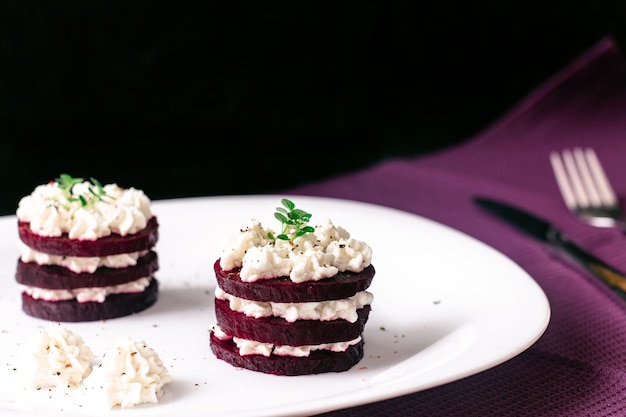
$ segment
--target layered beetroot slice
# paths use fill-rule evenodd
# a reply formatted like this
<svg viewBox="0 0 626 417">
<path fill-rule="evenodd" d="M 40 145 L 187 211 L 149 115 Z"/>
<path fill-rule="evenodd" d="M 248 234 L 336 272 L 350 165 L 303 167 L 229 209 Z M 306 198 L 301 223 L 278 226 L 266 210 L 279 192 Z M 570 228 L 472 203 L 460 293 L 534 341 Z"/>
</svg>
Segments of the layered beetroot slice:
<svg viewBox="0 0 626 417">
<path fill-rule="evenodd" d="M 248 369 L 254 371 L 277 375 L 294 376 L 347 371 L 363 358 L 364 350 L 364 343 L 363 339 L 358 343 L 349 347 L 345 352 L 335 352 L 323 350 L 312 351 L 308 357 L 279 356 L 273 355 L 266 357 L 262 355 L 249 355 L 241 356 L 237 347 L 232 340 L 221 340 L 211 333 L 210 340 L 211 349 L 216 357 L 236 367 Z"/>
<path fill-rule="evenodd" d="M 158 223 L 157 219 L 154 215 L 148 222 L 146 228 L 134 234 L 130 235 L 122 236 L 118 234 L 113 234 L 94 240 L 88 240 L 70 239 L 67 234 L 58 237 L 42 236 L 35 233 L 30 229 L 30 223 L 26 222 L 18 221 L 18 227 L 19 237 L 24 244 L 37 251 L 54 255 L 85 257 L 100 257 L 126 253 L 138 252 L 150 249 L 156 245 L 158 238 Z"/>
<path fill-rule="evenodd" d="M 226 292 L 237 297 L 255 301 L 268 301 L 288 303 L 293 302 L 315 302 L 348 298 L 369 287 L 375 274 L 374 266 L 370 265 L 362 271 L 357 273 L 348 271 L 340 272 L 334 277 L 320 280 L 297 283 L 292 282 L 288 277 L 258 280 L 254 282 L 243 282 L 239 275 L 240 267 L 225 272 L 221 267 L 218 259 L 214 264 L 214 269 L 217 282 L 220 288 Z"/>
<path fill-rule="evenodd" d="M 136 265 L 122 268 L 113 268 L 103 267 L 99 268 L 93 273 L 77 273 L 61 266 L 53 265 L 39 265 L 33 262 L 26 263 L 18 260 L 15 276 L 17 282 L 23 285 L 49 289 L 69 289 L 112 286 L 122 284 L 136 280 L 140 278 L 152 276 L 159 268 L 158 257 L 155 251 L 151 251 L 138 259 Z"/>
<path fill-rule="evenodd" d="M 360 336 L 368 319 L 371 308 L 368 304 L 357 311 L 358 319 L 353 323 L 340 319 L 328 321 L 310 320 L 298 320 L 294 322 L 289 322 L 279 317 L 267 317 L 259 318 L 249 317 L 242 313 L 231 310 L 228 301 L 215 299 L 215 310 L 217 321 L 222 331 L 232 336 L 260 342 L 294 346 L 311 345 L 348 341 L 355 339 Z"/>
<path fill-rule="evenodd" d="M 148 287 L 143 292 L 112 294 L 106 297 L 105 302 L 87 302 L 79 303 L 76 299 L 57 301 L 49 301 L 34 299 L 26 293 L 22 293 L 22 310 L 30 316 L 50 321 L 67 322 L 83 322 L 112 319 L 138 313 L 153 305 L 158 299 L 158 281 L 152 278 Z"/>
</svg>

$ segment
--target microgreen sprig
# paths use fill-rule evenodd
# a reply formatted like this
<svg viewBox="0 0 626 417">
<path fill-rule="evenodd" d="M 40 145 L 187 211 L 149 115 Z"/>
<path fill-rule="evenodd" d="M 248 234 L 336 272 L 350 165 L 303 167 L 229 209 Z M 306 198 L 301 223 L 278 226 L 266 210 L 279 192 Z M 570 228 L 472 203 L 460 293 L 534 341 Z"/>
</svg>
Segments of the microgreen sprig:
<svg viewBox="0 0 626 417">
<path fill-rule="evenodd" d="M 55 180 L 58 184 L 58 187 L 62 190 L 68 195 L 70 194 L 72 189 L 75 185 L 83 182 L 85 180 L 82 178 L 75 178 L 67 174 L 60 174 L 59 178 Z"/>
<path fill-rule="evenodd" d="M 277 207 L 274 217 L 282 223 L 281 233 L 275 237 L 274 237 L 272 233 L 268 233 L 268 237 L 272 240 L 280 239 L 281 240 L 292 241 L 297 237 L 301 236 L 307 233 L 312 233 L 315 229 L 307 224 L 310 219 L 312 214 L 300 209 L 296 209 L 294 203 L 288 199 L 285 198 L 280 200 L 284 207 Z"/>
<path fill-rule="evenodd" d="M 78 195 L 77 197 L 73 197 L 71 193 L 73 187 L 78 184 L 82 183 L 85 179 L 81 178 L 75 178 L 67 174 L 62 174 L 55 180 L 58 184 L 59 188 L 65 192 L 68 200 L 68 202 L 80 202 L 81 206 L 85 208 L 91 206 L 100 201 L 104 201 L 106 199 L 114 199 L 105 192 L 103 187 L 99 181 L 92 177 L 91 176 L 90 180 L 94 187 L 88 187 L 88 190 L 91 195 L 91 199 L 87 199 L 84 195 Z"/>
</svg>

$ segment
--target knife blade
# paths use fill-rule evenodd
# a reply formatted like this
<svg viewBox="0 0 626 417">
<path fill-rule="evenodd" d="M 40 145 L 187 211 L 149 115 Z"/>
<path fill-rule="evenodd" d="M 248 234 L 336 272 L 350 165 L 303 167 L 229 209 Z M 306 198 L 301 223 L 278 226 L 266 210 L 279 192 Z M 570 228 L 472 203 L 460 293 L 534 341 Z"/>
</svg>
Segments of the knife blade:
<svg viewBox="0 0 626 417">
<path fill-rule="evenodd" d="M 504 202 L 479 196 L 474 198 L 474 202 L 483 209 L 521 231 L 550 247 L 566 261 L 573 263 L 588 273 L 599 279 L 626 300 L 626 275 L 622 272 L 581 247 L 563 232 L 546 220 L 534 214 Z"/>
</svg>

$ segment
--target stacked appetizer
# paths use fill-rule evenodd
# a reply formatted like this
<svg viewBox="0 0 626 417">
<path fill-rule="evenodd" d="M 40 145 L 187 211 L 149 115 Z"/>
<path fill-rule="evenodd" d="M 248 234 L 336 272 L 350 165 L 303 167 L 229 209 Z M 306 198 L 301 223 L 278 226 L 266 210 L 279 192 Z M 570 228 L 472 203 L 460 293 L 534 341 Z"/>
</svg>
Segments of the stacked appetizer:
<svg viewBox="0 0 626 417">
<path fill-rule="evenodd" d="M 313 227 L 308 224 L 312 214 L 296 208 L 293 202 L 282 198 L 282 207 L 278 207 L 274 217 L 283 225 L 279 233 L 265 228 L 256 220 L 227 240 L 214 264 L 217 286 L 215 292 L 215 310 L 217 323 L 213 326 L 210 337 L 211 348 L 216 357 L 236 367 L 277 375 L 300 375 L 347 371 L 362 359 L 364 346 L 363 331 L 371 309 L 373 294 L 367 291 L 376 273 L 371 263 L 372 249 L 365 243 L 350 237 L 348 232 L 330 221 Z"/>
<path fill-rule="evenodd" d="M 151 211 L 151 201 L 142 191 L 134 188 L 124 189 L 115 184 L 102 185 L 92 177 L 89 181 L 63 174 L 56 180 L 36 187 L 31 194 L 22 198 L 16 211 L 21 252 L 15 275 L 16 280 L 22 287 L 22 310 L 30 316 L 57 322 L 72 322 L 104 320 L 128 315 L 142 311 L 154 304 L 158 297 L 158 282 L 153 274 L 158 270 L 158 258 L 154 248 L 158 239 L 158 221 Z"/>
</svg>

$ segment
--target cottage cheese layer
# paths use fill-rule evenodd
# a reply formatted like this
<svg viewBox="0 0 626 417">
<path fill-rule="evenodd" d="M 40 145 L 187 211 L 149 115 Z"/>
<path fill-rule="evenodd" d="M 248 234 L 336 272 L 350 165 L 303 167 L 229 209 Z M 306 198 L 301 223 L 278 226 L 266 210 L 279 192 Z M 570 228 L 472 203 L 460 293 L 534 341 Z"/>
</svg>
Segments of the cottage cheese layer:
<svg viewBox="0 0 626 417">
<path fill-rule="evenodd" d="M 148 346 L 145 341 L 136 341 L 128 337 L 117 340 L 114 346 L 104 354 L 102 362 L 94 371 L 86 382 L 93 388 L 108 407 L 112 408 L 118 406 L 122 408 L 129 408 L 144 403 L 157 403 L 164 393 L 164 386 L 173 381 L 157 352 Z"/>
<path fill-rule="evenodd" d="M 23 291 L 34 299 L 56 302 L 59 301 L 75 299 L 79 302 L 104 302 L 107 296 L 112 294 L 131 293 L 139 293 L 144 291 L 150 284 L 151 277 L 144 277 L 133 281 L 112 286 L 98 287 L 89 287 L 64 290 L 57 289 L 55 290 L 29 286 L 23 286 Z"/>
<path fill-rule="evenodd" d="M 265 302 L 248 300 L 234 296 L 225 292 L 218 286 L 215 291 L 215 298 L 229 301 L 229 309 L 242 313 L 249 317 L 259 318 L 272 316 L 282 318 L 289 322 L 294 322 L 297 320 L 312 320 L 327 321 L 341 319 L 354 323 L 358 318 L 357 310 L 371 304 L 373 300 L 373 294 L 367 291 L 362 291 L 349 298 L 344 299 L 315 302 L 291 303 Z"/>
<path fill-rule="evenodd" d="M 20 251 L 20 258 L 24 263 L 34 262 L 40 265 L 58 265 L 77 273 L 87 272 L 94 273 L 99 267 L 118 268 L 123 268 L 136 265 L 139 258 L 147 254 L 148 250 L 136 252 L 119 254 L 102 257 L 82 257 L 55 255 L 49 254 L 32 249 L 20 241 L 18 243 Z"/>
<path fill-rule="evenodd" d="M 142 191 L 134 188 L 124 189 L 114 184 L 109 184 L 102 187 L 103 194 L 102 198 L 96 198 L 93 191 L 98 189 L 96 185 L 87 180 L 74 186 L 69 193 L 61 188 L 57 182 L 52 182 L 36 187 L 30 195 L 24 197 L 19 201 L 16 213 L 19 221 L 30 222 L 30 227 L 33 232 L 42 236 L 58 237 L 65 233 L 72 239 L 93 240 L 116 233 L 122 236 L 135 233 L 145 228 L 152 215 L 151 210 L 151 201 Z"/>
<path fill-rule="evenodd" d="M 228 238 L 221 247 L 220 266 L 226 271 L 239 267 L 241 280 L 247 282 L 286 276 L 296 283 L 319 280 L 333 277 L 340 271 L 360 272 L 371 264 L 372 250 L 366 243 L 350 237 L 348 231 L 328 220 L 323 224 L 315 226 L 315 231 L 298 237 L 291 241 L 271 240 L 267 234 L 277 235 L 274 230 L 264 228 L 259 221 L 253 220 L 251 225 Z"/>
<path fill-rule="evenodd" d="M 276 345 L 269 343 L 263 343 L 247 339 L 233 337 L 223 332 L 219 326 L 215 325 L 212 330 L 216 337 L 222 340 L 232 340 L 238 348 L 240 356 L 253 355 L 262 355 L 268 358 L 271 354 L 281 356 L 308 357 L 311 352 L 318 350 L 326 350 L 334 352 L 344 352 L 351 346 L 360 342 L 362 338 L 361 336 L 349 341 L 314 345 L 293 346 L 283 345 Z"/>
<path fill-rule="evenodd" d="M 89 347 L 85 345 L 80 335 L 71 331 L 58 323 L 51 325 L 34 340 L 31 355 L 25 357 L 26 374 L 28 379 L 27 385 L 32 388 L 37 389 L 58 387 L 63 388 L 77 387 L 92 371 L 91 363 L 95 357 Z"/>
</svg>

